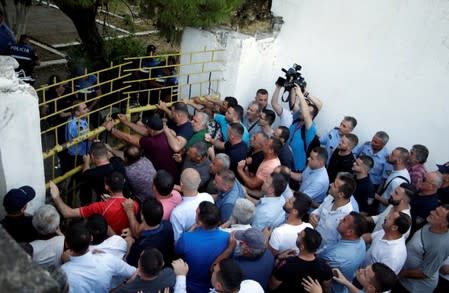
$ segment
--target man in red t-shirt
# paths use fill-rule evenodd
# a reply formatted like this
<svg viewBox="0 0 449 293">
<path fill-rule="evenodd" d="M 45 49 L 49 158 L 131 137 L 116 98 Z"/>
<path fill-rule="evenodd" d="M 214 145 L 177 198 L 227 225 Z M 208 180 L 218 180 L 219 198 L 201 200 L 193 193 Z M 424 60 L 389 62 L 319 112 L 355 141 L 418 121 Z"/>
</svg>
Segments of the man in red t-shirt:
<svg viewBox="0 0 449 293">
<path fill-rule="evenodd" d="M 116 234 L 121 234 L 123 229 L 129 227 L 128 218 L 122 206 L 122 202 L 126 200 L 123 194 L 123 188 L 125 180 L 123 175 L 118 172 L 114 172 L 105 178 L 105 188 L 109 193 L 110 197 L 105 201 L 93 203 L 89 205 L 74 209 L 65 204 L 61 198 L 58 187 L 50 180 L 50 193 L 57 207 L 60 211 L 64 218 L 78 218 L 76 217 L 88 218 L 94 214 L 99 214 L 103 216 L 108 224 Z M 138 208 L 137 202 L 134 202 L 134 213 L 137 214 Z"/>
</svg>

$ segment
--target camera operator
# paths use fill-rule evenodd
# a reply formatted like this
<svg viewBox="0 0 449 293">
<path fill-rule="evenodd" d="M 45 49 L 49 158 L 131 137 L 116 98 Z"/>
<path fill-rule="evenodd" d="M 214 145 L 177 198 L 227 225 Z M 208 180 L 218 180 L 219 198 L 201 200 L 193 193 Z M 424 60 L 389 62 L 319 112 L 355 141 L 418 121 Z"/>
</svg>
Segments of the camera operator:
<svg viewBox="0 0 449 293">
<path fill-rule="evenodd" d="M 287 143 L 289 144 L 293 151 L 295 164 L 294 166 L 296 171 L 301 171 L 305 168 L 307 155 L 306 152 L 307 148 L 314 138 L 317 132 L 317 127 L 313 120 L 318 113 L 319 107 L 313 104 L 308 104 L 308 103 L 299 85 L 295 84 L 290 94 L 290 101 L 293 101 L 293 110 L 299 106 L 299 111 L 293 115 L 294 120 L 290 127 L 290 136 Z M 304 136 L 301 130 L 304 126 Z M 319 103 L 321 108 L 322 103 Z"/>
<path fill-rule="evenodd" d="M 290 98 L 288 98 L 289 106 L 291 110 L 287 109 L 283 107 L 279 104 L 279 98 L 280 92 L 283 86 L 282 83 L 276 82 L 276 86 L 272 97 L 271 104 L 273 109 L 276 113 L 280 119 L 279 126 L 283 126 L 290 127 L 293 122 L 293 114 L 299 111 L 299 100 L 295 98 L 294 90 L 292 89 L 289 94 Z M 304 94 L 303 94 L 308 102 L 309 103 L 316 106 L 318 112 L 320 111 L 323 105 L 322 101 L 318 98 L 308 93 L 304 88 Z"/>
</svg>

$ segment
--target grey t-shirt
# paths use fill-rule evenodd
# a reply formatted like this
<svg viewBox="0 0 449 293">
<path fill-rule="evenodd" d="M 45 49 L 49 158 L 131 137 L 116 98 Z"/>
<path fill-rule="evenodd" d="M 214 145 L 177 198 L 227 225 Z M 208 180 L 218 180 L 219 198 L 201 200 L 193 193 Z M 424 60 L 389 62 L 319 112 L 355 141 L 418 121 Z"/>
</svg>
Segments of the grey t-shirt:
<svg viewBox="0 0 449 293">
<path fill-rule="evenodd" d="M 400 281 L 403 286 L 411 292 L 433 292 L 438 283 L 438 272 L 440 267 L 443 262 L 449 255 L 449 233 L 439 234 L 431 232 L 429 224 L 427 224 L 420 230 L 415 233 L 412 238 L 407 244 L 407 259 L 403 269 L 419 269 L 429 278 L 421 279 L 415 279 L 407 278 Z"/>
</svg>

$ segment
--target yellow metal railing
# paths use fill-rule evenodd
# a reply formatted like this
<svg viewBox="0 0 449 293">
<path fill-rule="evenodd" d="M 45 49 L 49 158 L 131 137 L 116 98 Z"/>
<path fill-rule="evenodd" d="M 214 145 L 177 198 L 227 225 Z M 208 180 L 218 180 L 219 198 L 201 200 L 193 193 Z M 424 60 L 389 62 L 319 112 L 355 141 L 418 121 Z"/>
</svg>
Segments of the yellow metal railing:
<svg viewBox="0 0 449 293">
<path fill-rule="evenodd" d="M 181 99 L 210 94 L 219 95 L 219 84 L 222 79 L 221 73 L 224 62 L 222 55 L 223 50 L 204 50 L 202 51 L 127 58 L 124 63 L 111 66 L 107 68 L 93 72 L 84 71 L 82 75 L 62 81 L 53 80 L 50 84 L 37 89 L 41 118 L 41 133 L 43 144 L 43 152 L 46 180 L 52 180 L 56 183 L 61 182 L 77 173 L 83 168 L 79 164 L 62 173 L 59 164 L 59 158 L 68 148 L 76 145 L 88 139 L 97 138 L 102 138 L 105 129 L 102 125 L 102 119 L 111 114 L 120 112 L 129 115 L 157 109 L 154 105 L 162 100 L 166 102 L 168 106 Z M 88 113 L 78 118 L 85 118 L 88 122 L 90 131 L 65 142 L 65 130 L 72 115 L 72 110 L 82 104 L 92 107 Z M 157 65 L 145 66 L 145 61 L 152 58 L 158 60 Z M 90 78 L 96 81 L 84 87 L 77 86 Z M 65 90 L 62 94 L 56 95 L 56 89 L 62 86 Z M 82 157 L 78 156 L 77 161 L 82 163 Z M 89 90 L 96 93 L 88 94 Z"/>
</svg>

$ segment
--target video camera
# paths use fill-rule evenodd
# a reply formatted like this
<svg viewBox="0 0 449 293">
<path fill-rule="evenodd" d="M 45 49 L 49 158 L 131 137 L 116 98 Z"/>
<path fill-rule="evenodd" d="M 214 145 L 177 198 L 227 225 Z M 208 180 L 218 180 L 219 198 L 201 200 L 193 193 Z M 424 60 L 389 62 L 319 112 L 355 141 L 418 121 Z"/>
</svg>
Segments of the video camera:
<svg viewBox="0 0 449 293">
<path fill-rule="evenodd" d="M 299 86 L 304 94 L 305 90 L 307 84 L 305 80 L 302 76 L 300 72 L 302 66 L 295 63 L 294 63 L 292 67 L 287 70 L 284 68 L 280 69 L 285 73 L 285 78 L 281 77 L 278 77 L 276 84 L 285 88 L 285 91 L 289 92 L 293 88 L 295 84 Z"/>
</svg>

